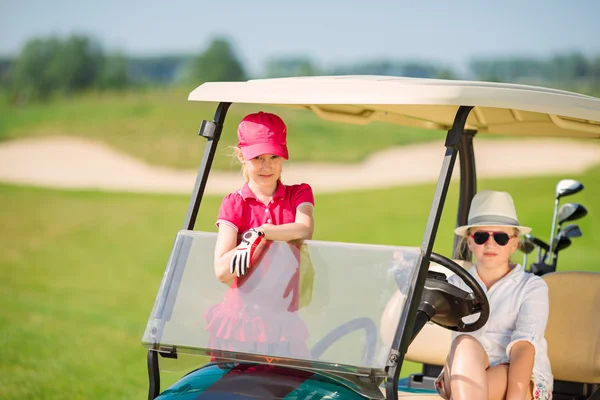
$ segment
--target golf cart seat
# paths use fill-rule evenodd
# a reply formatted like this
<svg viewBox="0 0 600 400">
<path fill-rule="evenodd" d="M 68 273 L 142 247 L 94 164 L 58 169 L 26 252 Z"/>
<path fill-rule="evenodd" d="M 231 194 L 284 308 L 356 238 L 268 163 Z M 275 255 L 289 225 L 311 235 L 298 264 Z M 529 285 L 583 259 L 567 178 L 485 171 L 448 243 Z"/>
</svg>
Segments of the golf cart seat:
<svg viewBox="0 0 600 400">
<path fill-rule="evenodd" d="M 549 288 L 550 308 L 550 314 L 546 334 L 549 356 L 555 381 L 554 386 L 554 399 L 588 399 L 594 392 L 600 396 L 600 273 L 596 272 L 568 271 L 550 273 L 543 276 Z M 572 397 L 576 395 L 581 397 Z"/>
<path fill-rule="evenodd" d="M 546 332 L 550 360 L 554 377 L 554 400 L 571 399 L 588 399 L 595 392 L 600 393 L 600 316 L 600 273 L 590 272 L 555 272 L 542 276 L 549 288 L 550 314 Z M 428 322 L 411 344 L 404 359 L 426 364 L 438 371 L 444 363 L 451 343 L 451 331 Z M 410 377 L 408 390 L 417 391 L 428 387 L 437 376 L 427 376 L 418 375 Z M 412 399 L 427 400 L 440 398 L 437 394 L 408 392 L 400 390 L 398 399 Z M 384 331 L 381 338 L 386 341 Z"/>
</svg>

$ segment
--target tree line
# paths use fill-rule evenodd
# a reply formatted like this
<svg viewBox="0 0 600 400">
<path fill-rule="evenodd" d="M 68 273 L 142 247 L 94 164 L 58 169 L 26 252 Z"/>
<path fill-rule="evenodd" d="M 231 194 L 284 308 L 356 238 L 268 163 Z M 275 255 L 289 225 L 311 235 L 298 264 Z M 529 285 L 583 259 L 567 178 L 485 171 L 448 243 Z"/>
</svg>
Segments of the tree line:
<svg viewBox="0 0 600 400">
<path fill-rule="evenodd" d="M 124 87 L 129 83 L 127 59 L 122 54 L 105 54 L 99 42 L 86 36 L 73 35 L 64 39 L 55 37 L 45 38 L 36 38 L 29 41 L 24 45 L 18 57 L 14 60 L 0 60 L 0 84 L 11 92 L 16 102 L 25 102 L 31 99 L 39 99 L 44 100 L 55 94 L 69 94 L 92 88 L 104 89 Z"/>
<path fill-rule="evenodd" d="M 117 90 L 148 85 L 198 84 L 209 81 L 241 81 L 251 78 L 230 41 L 222 37 L 213 38 L 206 48 L 196 54 L 192 54 L 146 57 L 130 57 L 117 53 L 105 53 L 99 41 L 87 36 L 74 35 L 64 38 L 34 38 L 26 43 L 17 58 L 0 58 L 0 87 L 7 92 L 15 103 L 25 103 L 37 100 L 45 100 L 56 95 L 71 94 L 87 90 Z M 321 68 L 308 57 L 300 56 L 275 58 L 267 60 L 261 77 L 307 76 L 322 75 L 379 75 L 450 79 L 470 79 L 499 82 L 537 84 L 596 94 L 600 93 L 600 56 L 588 57 L 576 52 L 553 55 L 547 58 L 521 57 L 499 57 L 484 59 L 474 59 L 469 62 L 467 76 L 460 76 L 452 68 L 429 62 L 382 60 L 369 60 L 365 62 Z"/>
</svg>

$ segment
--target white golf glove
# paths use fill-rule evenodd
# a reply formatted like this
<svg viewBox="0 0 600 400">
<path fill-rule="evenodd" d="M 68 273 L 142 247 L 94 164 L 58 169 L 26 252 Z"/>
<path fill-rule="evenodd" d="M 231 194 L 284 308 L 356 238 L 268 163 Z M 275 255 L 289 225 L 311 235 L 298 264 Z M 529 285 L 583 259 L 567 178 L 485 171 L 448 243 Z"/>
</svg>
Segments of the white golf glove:
<svg viewBox="0 0 600 400">
<path fill-rule="evenodd" d="M 242 239 L 230 261 L 230 273 L 234 273 L 239 277 L 245 275 L 256 259 L 261 254 L 259 247 L 264 241 L 264 232 L 258 231 L 252 228 L 242 234 Z"/>
</svg>

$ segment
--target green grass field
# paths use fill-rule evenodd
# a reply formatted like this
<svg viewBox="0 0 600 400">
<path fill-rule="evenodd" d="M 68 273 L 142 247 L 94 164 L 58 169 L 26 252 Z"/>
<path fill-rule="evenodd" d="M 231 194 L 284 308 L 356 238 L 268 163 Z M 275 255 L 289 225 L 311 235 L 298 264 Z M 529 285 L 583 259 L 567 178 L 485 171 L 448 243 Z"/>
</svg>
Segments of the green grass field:
<svg viewBox="0 0 600 400">
<path fill-rule="evenodd" d="M 189 199 L 185 196 L 59 191 L 0 185 L 0 269 L 4 283 L 0 288 L 0 342 L 3 352 L 0 362 L 0 399 L 42 398 L 47 399 L 122 399 L 145 398 L 147 389 L 145 351 L 140 342 L 176 232 L 182 225 Z M 315 239 L 420 246 L 434 189 L 433 185 L 416 186 L 346 194 L 317 195 Z M 567 200 L 586 204 L 590 214 L 579 223 L 585 236 L 573 240 L 573 245 L 560 256 L 560 270 L 600 270 L 600 213 L 597 200 L 600 196 L 600 167 L 579 176 L 569 176 L 585 183 L 587 189 Z M 482 180 L 478 190 L 491 188 L 510 191 L 514 196 L 521 221 L 534 227 L 535 234 L 547 240 L 553 208 L 554 185 L 560 177 L 505 180 Z M 453 183 L 434 250 L 444 254 L 450 253 L 457 200 L 457 187 Z M 201 209 L 196 229 L 211 231 L 221 197 L 206 197 Z M 177 379 L 178 374 L 167 374 L 162 388 Z M 418 365 L 408 363 L 402 375 L 418 369 Z"/>
<path fill-rule="evenodd" d="M 189 168 L 196 169 L 199 164 L 206 140 L 196 135 L 202 119 L 213 119 L 217 104 L 194 102 L 187 101 L 188 94 L 193 88 L 171 88 L 121 93 L 90 93 L 86 95 L 55 100 L 48 104 L 35 104 L 22 108 L 10 106 L 0 101 L 0 140 L 28 137 L 61 135 L 81 137 L 100 141 L 128 154 L 152 164 L 177 168 Z M 390 126 L 382 123 L 371 123 L 367 129 L 359 125 L 342 124 L 320 120 L 311 112 L 298 110 L 234 104 L 228 113 L 219 149 L 219 154 L 226 154 L 225 147 L 237 144 L 236 131 L 237 125 L 244 115 L 261 109 L 278 113 L 288 124 L 290 156 L 293 161 L 325 161 L 354 162 L 362 160 L 374 152 L 391 146 L 444 138 L 442 132 Z M 237 168 L 228 157 L 216 157 L 214 168 L 225 169 Z M 339 150 L 342 142 L 344 151 Z"/>
</svg>

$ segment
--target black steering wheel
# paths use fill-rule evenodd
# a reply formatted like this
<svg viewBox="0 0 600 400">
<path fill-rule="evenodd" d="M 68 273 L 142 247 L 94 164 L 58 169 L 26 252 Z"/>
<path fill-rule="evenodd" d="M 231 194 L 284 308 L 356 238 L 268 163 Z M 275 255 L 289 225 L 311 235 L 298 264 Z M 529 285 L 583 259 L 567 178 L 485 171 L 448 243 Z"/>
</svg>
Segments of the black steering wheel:
<svg viewBox="0 0 600 400">
<path fill-rule="evenodd" d="M 362 318 L 357 318 L 347 322 L 335 328 L 315 344 L 311 350 L 311 357 L 314 359 L 319 359 L 322 354 L 334 343 L 349 333 L 357 330 L 364 329 L 366 334 L 365 346 L 363 350 L 362 359 L 362 365 L 371 365 L 375 352 L 378 331 L 376 326 L 372 319 L 364 317 Z"/>
<path fill-rule="evenodd" d="M 469 293 L 448 282 L 444 274 L 429 271 L 427 277 L 419 310 L 424 312 L 429 316 L 431 321 L 447 329 L 460 332 L 470 332 L 478 330 L 485 325 L 489 317 L 490 308 L 487 297 L 481 286 L 469 272 L 448 258 L 436 253 L 431 253 L 430 260 L 448 269 L 459 277 L 473 292 Z M 477 313 L 481 313 L 476 321 L 469 323 L 463 322 L 462 318 Z"/>
</svg>

